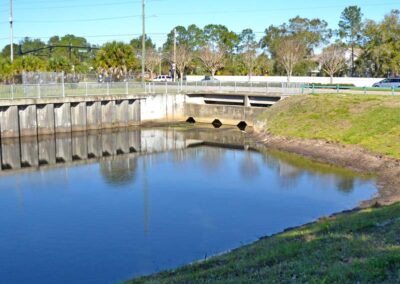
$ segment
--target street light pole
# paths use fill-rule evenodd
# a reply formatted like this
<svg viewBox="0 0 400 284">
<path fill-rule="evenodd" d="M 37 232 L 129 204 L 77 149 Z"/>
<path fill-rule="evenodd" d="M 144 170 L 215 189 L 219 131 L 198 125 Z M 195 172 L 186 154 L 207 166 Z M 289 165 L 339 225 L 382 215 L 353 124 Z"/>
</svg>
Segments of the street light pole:
<svg viewBox="0 0 400 284">
<path fill-rule="evenodd" d="M 173 81 L 176 82 L 176 50 L 177 40 L 176 29 L 174 29 L 174 57 L 173 61 L 174 59 L 173 66 Z"/>
<path fill-rule="evenodd" d="M 146 33 L 145 28 L 145 0 L 142 0 L 142 58 L 141 56 L 142 62 L 141 61 L 142 67 L 142 83 L 143 87 L 145 83 L 145 77 L 144 79 L 145 73 L 145 65 L 146 41 L 145 37 Z"/>
<path fill-rule="evenodd" d="M 10 16 L 9 20 L 10 26 L 10 61 L 13 62 L 14 58 L 13 40 L 13 7 L 12 0 L 10 0 Z"/>
</svg>

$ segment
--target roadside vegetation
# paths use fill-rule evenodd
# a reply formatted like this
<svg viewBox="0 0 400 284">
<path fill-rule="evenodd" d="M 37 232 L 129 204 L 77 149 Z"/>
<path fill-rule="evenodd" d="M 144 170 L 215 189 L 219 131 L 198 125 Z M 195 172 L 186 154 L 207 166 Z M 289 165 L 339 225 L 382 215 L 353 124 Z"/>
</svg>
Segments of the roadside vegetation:
<svg viewBox="0 0 400 284">
<path fill-rule="evenodd" d="M 279 25 L 271 25 L 265 28 L 264 34 L 258 37 L 256 32 L 249 28 L 236 32 L 223 25 L 211 24 L 200 27 L 193 24 L 186 27 L 178 25 L 171 30 L 163 44 L 156 46 L 150 36 L 146 35 L 146 47 L 145 66 L 149 79 L 157 74 L 168 74 L 174 61 L 179 78 L 183 79 L 186 74 L 195 75 L 248 75 L 250 80 L 252 75 L 286 75 L 290 81 L 291 76 L 307 76 L 311 74 L 331 77 L 331 84 L 334 76 L 365 76 L 380 77 L 395 76 L 400 73 L 400 57 L 398 35 L 400 31 L 400 10 L 389 11 L 379 22 L 364 18 L 361 8 L 357 6 L 348 6 L 338 17 L 338 26 L 329 27 L 327 22 L 319 17 L 311 19 L 297 16 Z M 46 42 L 40 39 L 25 38 L 13 46 L 15 61 L 10 61 L 11 45 L 7 45 L 0 51 L 0 82 L 5 83 L 19 83 L 21 74 L 25 72 L 63 72 L 76 80 L 81 78 L 80 74 L 100 75 L 113 81 L 119 81 L 139 76 L 141 69 L 142 47 L 142 37 L 134 38 L 129 42 L 109 42 L 100 46 L 89 42 L 86 38 L 70 34 L 63 36 L 53 36 Z M 176 59 L 173 51 L 176 37 Z M 322 53 L 318 55 L 316 51 L 322 47 Z"/>
<path fill-rule="evenodd" d="M 266 130 L 275 135 L 290 137 L 309 139 L 320 139 L 333 142 L 347 144 L 359 145 L 375 153 L 386 155 L 396 158 L 400 158 L 400 97 L 396 96 L 339 95 L 334 94 L 330 95 L 315 95 L 292 97 L 276 105 L 263 115 L 262 119 L 266 122 Z"/>
<path fill-rule="evenodd" d="M 368 209 L 356 212 L 323 219 L 316 223 L 292 230 L 267 238 L 224 255 L 215 257 L 209 260 L 186 266 L 175 271 L 163 272 L 150 277 L 140 278 L 127 283 L 274 283 L 400 283 L 400 204 L 395 204 L 389 207 Z"/>
</svg>

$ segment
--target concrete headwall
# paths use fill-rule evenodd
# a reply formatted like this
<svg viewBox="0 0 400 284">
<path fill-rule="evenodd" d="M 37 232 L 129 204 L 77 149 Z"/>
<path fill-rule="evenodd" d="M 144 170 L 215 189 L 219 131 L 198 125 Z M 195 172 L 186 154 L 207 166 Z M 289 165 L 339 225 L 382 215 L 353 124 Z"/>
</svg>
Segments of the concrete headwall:
<svg viewBox="0 0 400 284">
<path fill-rule="evenodd" d="M 187 118 L 192 117 L 196 122 L 205 123 L 213 123 L 213 121 L 218 120 L 223 124 L 232 125 L 237 125 L 241 122 L 245 122 L 249 126 L 253 126 L 257 118 L 257 116 L 261 114 L 266 111 L 266 108 L 259 108 L 238 106 L 218 105 L 211 105 L 191 104 L 187 103 L 189 104 L 185 104 L 185 115 Z"/>
<path fill-rule="evenodd" d="M 153 121 L 157 120 L 162 121 L 169 121 L 182 120 L 183 118 L 185 95 L 155 94 L 146 95 L 146 100 L 141 100 L 141 109 L 140 113 L 142 122 Z"/>
</svg>

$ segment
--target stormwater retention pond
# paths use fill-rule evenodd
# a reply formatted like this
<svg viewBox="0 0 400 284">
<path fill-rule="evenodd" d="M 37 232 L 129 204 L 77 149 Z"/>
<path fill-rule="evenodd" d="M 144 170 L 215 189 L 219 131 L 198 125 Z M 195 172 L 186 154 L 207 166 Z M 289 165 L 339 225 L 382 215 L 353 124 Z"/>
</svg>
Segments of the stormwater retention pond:
<svg viewBox="0 0 400 284">
<path fill-rule="evenodd" d="M 117 283 L 138 276 L 173 268 L 209 257 L 255 241 L 259 238 L 279 232 L 286 228 L 301 225 L 327 215 L 356 207 L 360 202 L 372 198 L 377 192 L 374 179 L 279 152 L 259 152 L 250 150 L 251 140 L 246 133 L 233 129 L 185 128 L 138 128 L 115 132 L 101 132 L 73 134 L 60 137 L 54 136 L 24 140 L 2 141 L 2 168 L 0 176 L 0 278 L 2 283 Z M 31 150 L 30 156 L 25 152 Z"/>
</svg>

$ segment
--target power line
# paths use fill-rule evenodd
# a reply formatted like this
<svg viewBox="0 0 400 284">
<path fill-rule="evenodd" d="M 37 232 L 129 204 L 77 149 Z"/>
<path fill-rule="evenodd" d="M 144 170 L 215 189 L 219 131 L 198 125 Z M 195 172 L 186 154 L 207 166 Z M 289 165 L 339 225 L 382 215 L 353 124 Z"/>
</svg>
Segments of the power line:
<svg viewBox="0 0 400 284">
<path fill-rule="evenodd" d="M 90 35 L 76 35 L 76 37 L 91 38 L 113 37 L 138 37 L 142 35 L 141 33 L 129 33 L 125 34 L 110 34 Z M 152 37 L 158 37 L 165 36 L 169 33 L 147 33 L 145 34 Z M 27 38 L 34 39 L 49 39 L 53 37 L 54 36 L 31 36 Z M 28 37 L 24 36 L 16 36 L 13 38 L 20 39 L 24 39 Z M 0 40 L 4 40 L 9 38 L 7 37 L 3 38 L 0 38 Z"/>
<path fill-rule="evenodd" d="M 344 5 L 330 5 L 328 6 L 318 6 L 300 7 L 286 8 L 264 9 L 238 10 L 219 10 L 209 11 L 189 12 L 185 12 L 163 13 L 157 13 L 156 16 L 171 16 L 194 15 L 206 15 L 229 14 L 237 14 L 266 13 L 270 13 L 292 11 L 304 10 L 327 9 L 342 8 Z M 363 5 L 363 7 L 367 6 L 374 7 L 394 5 L 398 5 L 398 2 L 392 2 L 388 3 L 383 3 L 367 4 Z"/>
<path fill-rule="evenodd" d="M 61 23 L 80 22 L 92 22 L 103 21 L 116 20 L 120 20 L 136 18 L 140 18 L 142 16 L 140 15 L 129 15 L 125 16 L 109 17 L 98 18 L 80 19 L 60 20 L 46 20 L 40 21 L 42 20 L 37 21 L 31 20 L 33 21 L 15 21 L 18 23 L 31 23 L 36 24 L 36 23 L 40 24 L 45 23 Z M 153 18 L 158 17 L 155 15 L 150 15 L 152 16 L 148 16 L 145 18 Z"/>
<path fill-rule="evenodd" d="M 45 10 L 54 9 L 63 9 L 74 8 L 95 7 L 112 6 L 129 5 L 137 3 L 140 3 L 140 1 L 120 1 L 122 2 L 117 2 L 109 3 L 111 2 L 96 3 L 95 5 L 91 4 L 76 4 L 72 5 L 54 6 L 43 6 L 37 5 L 33 7 L 31 6 L 18 8 L 18 10 L 40 10 L 47 9 Z M 166 1 L 168 0 L 147 0 L 150 2 L 159 2 Z M 4 10 L 0 10 L 1 11 L 9 11 L 6 9 L 2 9 Z"/>
</svg>

